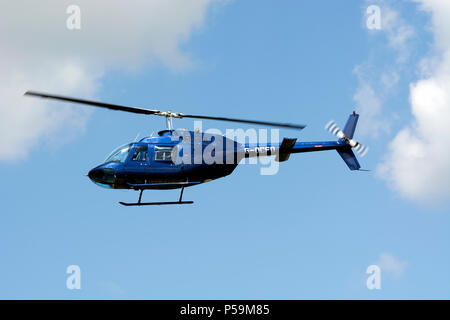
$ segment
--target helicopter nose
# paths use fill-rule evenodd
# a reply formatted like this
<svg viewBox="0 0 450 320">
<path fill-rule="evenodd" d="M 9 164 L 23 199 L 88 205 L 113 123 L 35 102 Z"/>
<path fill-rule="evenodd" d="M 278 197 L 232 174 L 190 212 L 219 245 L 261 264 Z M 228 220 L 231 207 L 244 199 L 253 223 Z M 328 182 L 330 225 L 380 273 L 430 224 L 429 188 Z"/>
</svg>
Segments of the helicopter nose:
<svg viewBox="0 0 450 320">
<path fill-rule="evenodd" d="M 110 168 L 95 168 L 91 170 L 90 170 L 88 174 L 88 176 L 94 183 L 107 184 L 114 184 L 115 180 L 115 177 L 114 170 Z"/>
</svg>

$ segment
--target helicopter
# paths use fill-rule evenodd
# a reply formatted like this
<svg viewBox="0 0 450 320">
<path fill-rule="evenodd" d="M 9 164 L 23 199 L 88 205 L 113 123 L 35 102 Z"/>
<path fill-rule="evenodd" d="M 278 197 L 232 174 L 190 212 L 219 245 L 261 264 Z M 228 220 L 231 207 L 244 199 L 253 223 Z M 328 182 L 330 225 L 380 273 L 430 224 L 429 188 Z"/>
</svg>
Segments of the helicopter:
<svg viewBox="0 0 450 320">
<path fill-rule="evenodd" d="M 88 176 L 92 182 L 102 187 L 113 189 L 128 189 L 140 191 L 138 201 L 134 203 L 118 202 L 123 206 L 169 205 L 192 204 L 194 201 L 182 201 L 184 188 L 201 184 L 230 175 L 241 161 L 245 158 L 275 156 L 275 161 L 282 162 L 287 161 L 291 154 L 332 150 L 336 150 L 350 170 L 367 171 L 362 169 L 352 149 L 355 149 L 362 157 L 368 152 L 369 148 L 352 139 L 360 116 L 354 111 L 350 115 L 342 131 L 333 120 L 324 127 L 339 139 L 330 141 L 297 142 L 297 138 L 283 138 L 282 143 L 240 143 L 223 135 L 203 133 L 197 130 L 193 131 L 173 129 L 173 119 L 190 118 L 232 122 L 301 130 L 305 128 L 305 125 L 240 119 L 234 118 L 198 115 L 194 115 L 120 105 L 82 99 L 33 91 L 27 91 L 23 95 L 46 99 L 50 99 L 139 114 L 161 116 L 166 118 L 166 129 L 158 132 L 157 136 L 152 135 L 124 145 L 117 148 L 108 155 L 104 162 L 89 171 Z M 154 189 L 164 190 L 173 189 L 181 189 L 178 201 L 162 202 L 142 202 L 143 191 Z"/>
</svg>

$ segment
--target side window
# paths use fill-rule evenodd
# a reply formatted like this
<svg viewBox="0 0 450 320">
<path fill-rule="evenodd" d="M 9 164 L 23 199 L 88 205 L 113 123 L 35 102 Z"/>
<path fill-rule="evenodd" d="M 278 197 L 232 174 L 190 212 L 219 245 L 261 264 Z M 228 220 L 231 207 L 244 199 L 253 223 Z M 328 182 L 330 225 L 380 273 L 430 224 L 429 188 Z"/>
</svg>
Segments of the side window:
<svg viewBox="0 0 450 320">
<path fill-rule="evenodd" d="M 172 161 L 172 153 L 173 147 L 171 146 L 155 146 L 155 160 L 160 161 Z"/>
<path fill-rule="evenodd" d="M 137 145 L 136 147 L 133 155 L 132 158 L 133 161 L 145 161 L 147 160 L 148 146 L 149 145 Z"/>
</svg>

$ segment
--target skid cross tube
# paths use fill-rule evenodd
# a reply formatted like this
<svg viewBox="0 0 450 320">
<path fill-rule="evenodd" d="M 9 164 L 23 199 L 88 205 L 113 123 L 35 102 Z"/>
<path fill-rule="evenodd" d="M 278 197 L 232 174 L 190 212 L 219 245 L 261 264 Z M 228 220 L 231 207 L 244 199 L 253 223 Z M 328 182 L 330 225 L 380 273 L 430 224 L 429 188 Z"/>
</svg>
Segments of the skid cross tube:
<svg viewBox="0 0 450 320">
<path fill-rule="evenodd" d="M 144 189 L 141 189 L 138 202 L 140 205 L 141 201 L 141 200 Z"/>
<path fill-rule="evenodd" d="M 132 203 L 118 202 L 122 205 L 127 206 L 137 206 L 156 205 L 163 205 L 182 204 L 192 204 L 195 202 L 191 201 L 182 201 L 182 198 L 184 190 L 184 186 L 183 186 L 180 194 L 179 201 L 167 202 L 151 202 L 145 203 L 141 202 L 142 196 L 144 189 L 140 189 L 140 193 L 138 202 L 136 203 Z"/>
<path fill-rule="evenodd" d="M 182 187 L 181 194 L 180 195 L 179 202 L 183 201 L 182 200 L 183 193 L 184 189 L 184 187 Z"/>
</svg>

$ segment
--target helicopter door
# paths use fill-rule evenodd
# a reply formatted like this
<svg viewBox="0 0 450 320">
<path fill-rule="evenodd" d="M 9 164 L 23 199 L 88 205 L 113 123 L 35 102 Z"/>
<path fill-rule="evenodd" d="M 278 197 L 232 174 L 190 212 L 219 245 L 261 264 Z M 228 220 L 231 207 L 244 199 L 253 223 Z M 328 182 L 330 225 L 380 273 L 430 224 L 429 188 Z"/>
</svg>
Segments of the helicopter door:
<svg viewBox="0 0 450 320">
<path fill-rule="evenodd" d="M 148 145 L 146 144 L 137 145 L 131 150 L 130 155 L 126 164 L 126 170 L 131 177 L 137 182 L 135 183 L 141 183 L 137 180 L 145 180 L 145 174 L 148 170 L 150 166 L 149 158 Z"/>
</svg>

